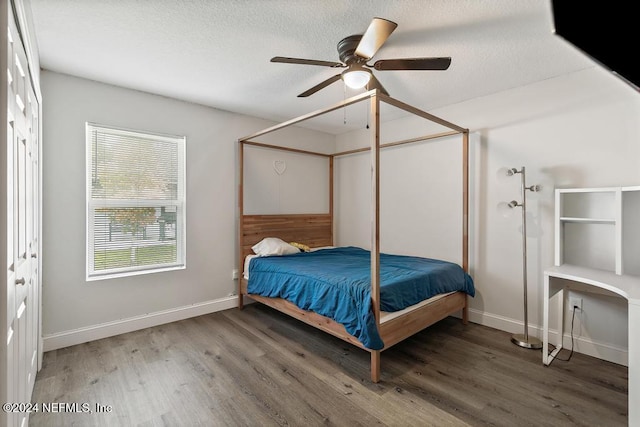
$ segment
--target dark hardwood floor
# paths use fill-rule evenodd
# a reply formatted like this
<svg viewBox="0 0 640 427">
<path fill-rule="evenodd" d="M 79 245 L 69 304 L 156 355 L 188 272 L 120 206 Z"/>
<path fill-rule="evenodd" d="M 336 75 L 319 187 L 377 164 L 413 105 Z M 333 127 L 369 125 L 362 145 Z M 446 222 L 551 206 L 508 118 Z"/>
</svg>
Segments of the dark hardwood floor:
<svg viewBox="0 0 640 427">
<path fill-rule="evenodd" d="M 45 353 L 42 369 L 36 379 L 33 403 L 78 403 L 61 409 L 90 409 L 91 413 L 67 412 L 39 412 L 31 415 L 30 426 L 268 426 L 273 425 L 306 426 L 330 425 L 343 426 L 485 426 L 627 426 L 627 367 L 575 353 L 569 362 L 555 361 L 548 367 L 542 366 L 540 350 L 523 349 L 510 343 L 510 334 L 475 324 L 462 325 L 459 319 L 449 317 L 382 353 L 382 380 L 377 384 L 369 382 L 369 354 L 265 306 L 251 303 L 242 311 L 234 309 Z"/>
</svg>

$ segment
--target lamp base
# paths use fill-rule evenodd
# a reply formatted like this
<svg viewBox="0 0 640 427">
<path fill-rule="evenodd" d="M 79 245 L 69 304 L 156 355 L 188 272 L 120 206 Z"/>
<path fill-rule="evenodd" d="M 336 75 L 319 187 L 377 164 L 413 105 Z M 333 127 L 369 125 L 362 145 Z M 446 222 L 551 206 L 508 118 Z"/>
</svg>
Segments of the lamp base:
<svg viewBox="0 0 640 427">
<path fill-rule="evenodd" d="M 530 336 L 525 338 L 524 334 L 514 334 L 511 339 L 512 343 L 524 348 L 533 349 L 538 349 L 542 348 L 542 343 L 539 339 Z"/>
</svg>

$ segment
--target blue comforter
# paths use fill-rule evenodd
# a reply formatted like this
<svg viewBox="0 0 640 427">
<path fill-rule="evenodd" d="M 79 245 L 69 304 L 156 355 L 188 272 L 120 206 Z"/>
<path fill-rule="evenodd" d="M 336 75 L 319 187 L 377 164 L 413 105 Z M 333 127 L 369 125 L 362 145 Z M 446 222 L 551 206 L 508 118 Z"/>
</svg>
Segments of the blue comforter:
<svg viewBox="0 0 640 427">
<path fill-rule="evenodd" d="M 286 299 L 302 309 L 315 312 L 343 324 L 349 333 L 359 339 L 366 348 L 378 350 L 385 346 L 378 333 L 372 308 L 370 276 L 370 251 L 355 247 L 339 247 L 309 252 L 303 252 L 291 255 L 252 258 L 249 269 L 248 293 Z M 473 280 L 461 267 L 453 263 L 440 260 L 380 253 L 380 295 L 382 311 L 397 311 L 439 294 L 454 291 L 463 291 L 471 296 L 475 295 Z"/>
</svg>

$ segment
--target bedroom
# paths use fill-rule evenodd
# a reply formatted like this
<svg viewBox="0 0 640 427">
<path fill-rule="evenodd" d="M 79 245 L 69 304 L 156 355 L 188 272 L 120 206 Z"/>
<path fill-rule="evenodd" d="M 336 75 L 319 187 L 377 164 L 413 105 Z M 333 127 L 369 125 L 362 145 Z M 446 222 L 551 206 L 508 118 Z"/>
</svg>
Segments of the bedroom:
<svg viewBox="0 0 640 427">
<path fill-rule="evenodd" d="M 274 104 L 293 102 L 291 111 L 275 107 L 281 118 L 268 120 L 252 109 L 237 114 L 232 89 L 214 80 L 202 79 L 198 85 L 227 93 L 228 103 L 215 109 L 194 101 L 178 100 L 181 95 L 120 88 L 117 82 L 56 71 L 56 65 L 44 63 L 40 74 L 43 102 L 43 337 L 46 351 L 190 317 L 234 308 L 236 283 L 231 277 L 236 265 L 236 139 L 252 132 L 343 99 L 342 88 L 335 87 L 304 104 L 295 103 L 297 94 L 322 78 L 321 71 L 267 63 L 273 55 L 305 56 L 311 46 L 324 49 L 311 57 L 334 59 L 336 35 L 323 35 L 328 43 L 315 40 L 302 50 L 291 36 L 275 45 L 260 61 L 254 57 L 257 71 L 243 77 L 245 90 L 260 95 L 263 73 L 285 74 L 293 87 L 268 100 Z M 470 129 L 479 139 L 472 183 L 477 193 L 472 240 L 472 270 L 479 294 L 470 301 L 470 322 L 513 333 L 522 331 L 521 259 L 518 217 L 504 220 L 494 208 L 499 202 L 519 197 L 517 183 L 499 183 L 495 172 L 502 166 L 527 166 L 529 181 L 552 187 L 594 187 L 639 184 L 638 93 L 560 41 L 554 47 L 570 61 L 572 71 L 467 98 L 465 91 L 447 89 L 461 98 L 448 104 L 436 104 L 426 110 Z M 187 136 L 187 196 L 188 204 L 187 269 L 183 270 L 93 282 L 86 282 L 84 125 L 86 121 Z M 583 313 L 575 347 L 579 352 L 621 364 L 626 356 L 626 306 L 623 300 L 587 297 L 583 297 Z M 541 227 L 539 235 L 529 239 L 530 322 L 537 337 L 542 335 L 542 270 L 553 264 L 553 194 L 545 191 L 530 197 L 530 212 Z M 516 11 L 496 1 L 495 17 L 484 18 L 508 27 L 527 21 L 527 13 L 542 17 L 520 37 L 537 37 L 550 29 L 548 5 L 537 8 L 532 2 Z M 289 141 L 299 149 L 342 143 L 331 133 L 299 128 Z M 339 36 L 359 31 L 377 12 L 374 6 L 364 19 L 357 10 L 344 11 Z M 420 102 L 411 95 L 411 86 L 391 85 L 399 74 L 381 76 L 392 95 L 403 101 Z M 46 50 L 38 26 L 48 2 L 31 1 L 35 31 L 42 55 Z M 402 39 L 402 29 L 409 24 L 399 23 L 397 46 L 403 56 L 415 56 L 417 47 Z M 160 63 L 141 62 L 128 72 L 166 74 Z M 457 33 L 451 29 L 437 54 L 453 54 Z M 348 232 L 358 232 L 339 220 L 337 234 L 357 242 Z M 124 19 L 111 32 L 118 39 L 131 22 Z M 244 17 L 247 28 L 260 22 L 260 14 Z M 297 142 L 302 136 L 316 140 L 303 148 Z M 180 50 L 181 41 L 162 38 L 168 45 Z M 501 35 L 499 30 L 478 43 L 494 41 Z M 430 74 L 442 86 L 446 75 Z M 510 20 L 499 14 L 502 7 L 511 13 Z M 478 57 L 471 66 L 479 67 L 486 61 Z M 190 56 L 177 55 L 169 59 L 184 61 Z M 425 98 L 431 98 L 433 90 L 425 88 Z M 195 51 L 195 57 L 206 55 L 208 51 Z M 436 54 L 427 48 L 420 55 Z M 261 24 L 271 29 L 276 24 Z"/>
</svg>

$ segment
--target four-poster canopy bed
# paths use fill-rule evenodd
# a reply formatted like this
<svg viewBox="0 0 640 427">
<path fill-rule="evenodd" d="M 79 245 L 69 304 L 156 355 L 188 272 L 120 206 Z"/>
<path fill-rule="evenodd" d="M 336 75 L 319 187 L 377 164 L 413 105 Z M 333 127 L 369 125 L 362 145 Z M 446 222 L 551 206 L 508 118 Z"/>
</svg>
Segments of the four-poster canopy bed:
<svg viewBox="0 0 640 427">
<path fill-rule="evenodd" d="M 240 272 L 246 271 L 239 279 L 238 306 L 242 309 L 244 296 L 274 308 L 370 352 L 371 360 L 371 380 L 377 383 L 380 379 L 380 352 L 452 314 L 462 313 L 462 322 L 467 323 L 468 295 L 474 295 L 473 282 L 468 274 L 468 255 L 469 135 L 468 130 L 394 99 L 375 89 L 336 104 L 328 108 L 307 114 L 239 139 L 239 242 L 238 267 Z M 462 287 L 431 297 L 394 312 L 381 311 L 381 259 L 390 256 L 380 253 L 379 237 L 380 233 L 380 174 L 380 149 L 420 141 L 444 137 L 461 134 L 462 144 L 462 265 L 448 263 L 459 269 L 464 278 Z M 333 316 L 320 314 L 321 310 L 299 308 L 296 298 L 289 298 L 292 287 L 282 295 L 265 293 L 261 295 L 252 292 L 251 284 L 255 273 L 251 268 L 245 269 L 247 259 L 255 255 L 252 248 L 264 239 L 277 238 L 285 242 L 301 242 L 312 248 L 334 246 L 333 187 L 334 158 L 363 151 L 371 151 L 371 249 L 366 257 L 370 258 L 367 275 L 370 286 L 365 294 L 367 308 L 370 312 L 374 338 L 379 337 L 383 344 L 373 345 L 363 339 L 359 329 L 354 334 L 354 327 L 334 320 Z M 327 213 L 251 215 L 244 215 L 244 146 L 253 146 L 328 158 L 329 208 Z M 370 147 L 327 154 L 256 142 L 256 138 L 367 99 L 370 101 Z M 450 131 L 382 144 L 380 142 L 380 102 L 385 103 L 450 129 Z M 385 277 L 393 276 L 394 272 L 382 271 Z M 336 304 L 331 310 L 344 308 Z M 282 258 L 288 257 L 266 257 L 259 259 Z M 299 289 L 293 288 L 297 298 Z M 457 278 L 461 277 L 458 272 L 454 272 Z M 249 270 L 252 275 L 246 280 Z"/>
</svg>

